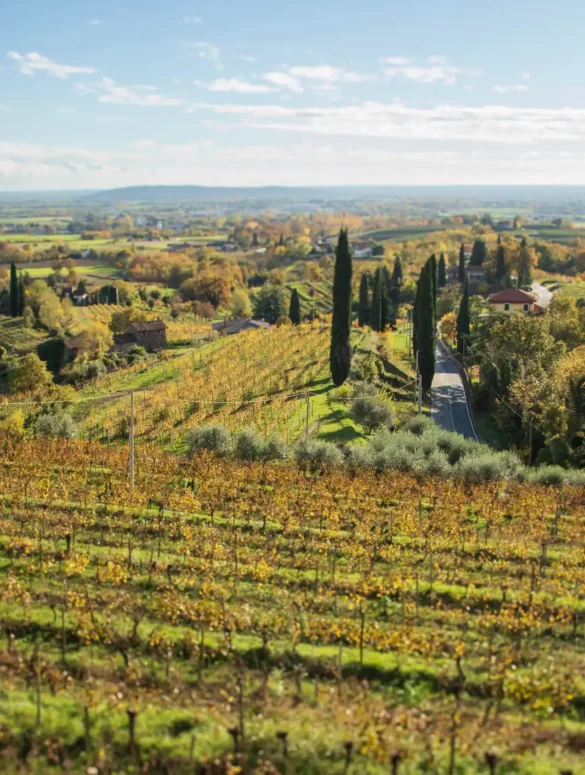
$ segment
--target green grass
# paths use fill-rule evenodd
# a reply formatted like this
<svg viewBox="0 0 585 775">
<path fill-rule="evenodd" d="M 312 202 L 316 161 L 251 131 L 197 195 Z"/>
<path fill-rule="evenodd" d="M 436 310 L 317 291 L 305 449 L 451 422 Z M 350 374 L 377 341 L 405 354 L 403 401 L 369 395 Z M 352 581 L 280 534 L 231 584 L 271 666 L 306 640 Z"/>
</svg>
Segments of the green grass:
<svg viewBox="0 0 585 775">
<path fill-rule="evenodd" d="M 562 298 L 573 298 L 576 300 L 585 299 L 585 282 L 577 280 L 576 281 L 563 284 L 557 292 L 556 290 L 556 295 Z"/>
<path fill-rule="evenodd" d="M 37 331 L 26 327 L 22 318 L 0 318 L 0 345 L 18 354 L 25 354 L 36 349 L 37 344 L 47 336 L 46 332 Z"/>
</svg>

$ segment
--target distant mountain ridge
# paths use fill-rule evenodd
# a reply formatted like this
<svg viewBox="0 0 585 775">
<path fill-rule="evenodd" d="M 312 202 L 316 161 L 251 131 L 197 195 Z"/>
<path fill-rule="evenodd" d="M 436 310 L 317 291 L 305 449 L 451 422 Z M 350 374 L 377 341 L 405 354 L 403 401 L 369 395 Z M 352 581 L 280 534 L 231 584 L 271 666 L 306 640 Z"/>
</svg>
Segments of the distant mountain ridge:
<svg viewBox="0 0 585 775">
<path fill-rule="evenodd" d="M 91 193 L 84 197 L 84 201 L 91 201 L 103 203 L 134 202 L 187 201 L 256 200 L 300 200 L 330 198 L 344 189 L 322 188 L 273 186 L 257 187 L 212 187 L 193 185 L 167 186 L 134 186 Z M 345 189 L 346 195 L 350 195 L 349 189 Z"/>
</svg>

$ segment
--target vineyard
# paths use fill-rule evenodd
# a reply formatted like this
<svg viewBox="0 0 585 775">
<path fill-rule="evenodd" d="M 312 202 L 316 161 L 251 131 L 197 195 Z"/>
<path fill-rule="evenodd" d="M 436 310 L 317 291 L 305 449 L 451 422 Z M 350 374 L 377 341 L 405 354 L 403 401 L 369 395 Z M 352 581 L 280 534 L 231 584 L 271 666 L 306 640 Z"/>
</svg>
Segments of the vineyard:
<svg viewBox="0 0 585 775">
<path fill-rule="evenodd" d="M 346 774 L 584 773 L 585 731 L 585 511 L 582 488 L 500 483 L 476 485 L 396 473 L 303 470 L 290 464 L 244 463 L 201 455 L 192 460 L 167 454 L 145 441 L 136 450 L 136 490 L 128 489 L 128 452 L 121 446 L 51 439 L 14 442 L 1 437 L 0 619 L 1 643 L 0 766 L 5 773 L 263 773 Z M 282 354 L 283 372 L 274 376 L 274 390 L 283 390 L 287 365 L 305 357 L 298 341 Z M 225 397 L 239 399 L 257 383 L 235 380 Z M 237 347 L 220 355 L 239 363 Z M 319 330 L 310 333 L 319 352 Z"/>
<path fill-rule="evenodd" d="M 179 445 L 186 433 L 199 425 L 207 423 L 221 424 L 229 428 L 254 428 L 266 435 L 273 433 L 292 439 L 298 436 L 304 426 L 304 410 L 307 392 L 320 380 L 328 383 L 329 335 L 328 328 L 309 325 L 297 328 L 273 329 L 259 333 L 253 331 L 216 341 L 197 351 L 193 350 L 168 359 L 155 386 L 135 394 L 135 432 L 138 440 L 157 440 Z M 91 403 L 76 409 L 89 436 L 105 439 L 125 438 L 128 431 L 129 406 L 127 396 L 101 401 L 98 407 Z M 138 363 L 122 372 L 126 383 L 121 383 L 119 373 L 108 375 L 99 381 L 100 394 L 131 388 L 133 378 L 145 370 L 144 364 Z"/>
</svg>

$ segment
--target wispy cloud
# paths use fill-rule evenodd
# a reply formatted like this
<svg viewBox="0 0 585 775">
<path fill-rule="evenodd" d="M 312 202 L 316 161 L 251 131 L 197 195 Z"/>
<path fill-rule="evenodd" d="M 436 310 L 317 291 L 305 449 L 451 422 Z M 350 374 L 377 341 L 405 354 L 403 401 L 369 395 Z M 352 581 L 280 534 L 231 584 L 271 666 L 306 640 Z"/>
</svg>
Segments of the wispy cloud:
<svg viewBox="0 0 585 775">
<path fill-rule="evenodd" d="M 400 57 L 387 57 L 380 61 L 385 66 L 384 75 L 388 78 L 400 77 L 423 83 L 430 83 L 443 82 L 448 85 L 456 83 L 460 76 L 476 76 L 480 74 L 478 70 L 462 68 L 450 65 L 444 57 L 431 57 L 423 64 L 418 64 L 411 60 Z"/>
<path fill-rule="evenodd" d="M 257 57 L 248 55 L 241 55 L 240 58 L 241 60 L 249 63 L 253 63 L 257 61 Z"/>
<path fill-rule="evenodd" d="M 269 93 L 278 91 L 275 87 L 262 84 L 253 84 L 237 78 L 219 78 L 210 83 L 201 82 L 196 80 L 193 83 L 198 86 L 206 89 L 212 92 L 225 92 L 248 93 Z"/>
<path fill-rule="evenodd" d="M 20 72 L 28 76 L 32 76 L 36 73 L 45 73 L 51 76 L 61 79 L 66 79 L 73 75 L 82 74 L 91 74 L 96 72 L 95 68 L 86 66 L 78 66 L 58 64 L 53 60 L 36 52 L 31 52 L 27 54 L 22 54 L 15 51 L 8 51 L 7 56 L 16 62 Z"/>
<path fill-rule="evenodd" d="M 102 20 L 99 18 L 95 17 L 88 19 L 88 25 L 91 26 L 98 26 L 102 24 Z"/>
<path fill-rule="evenodd" d="M 91 87 L 85 89 L 86 92 L 98 91 L 98 101 L 102 103 L 129 105 L 148 107 L 159 107 L 178 106 L 182 105 L 184 101 L 180 98 L 161 94 L 152 86 L 123 86 L 117 85 L 111 78 L 103 78 L 100 82 L 99 86 L 97 90 Z"/>
<path fill-rule="evenodd" d="M 365 102 L 359 105 L 296 108 L 276 104 L 266 105 L 205 104 L 196 106 L 196 110 L 206 110 L 219 115 L 238 117 L 245 126 L 254 128 L 293 131 L 333 136 L 354 136 L 419 140 L 440 140 L 451 141 L 466 140 L 481 141 L 491 144 L 535 144 L 541 141 L 555 140 L 560 141 L 571 140 L 585 142 L 585 109 L 520 108 L 497 105 L 474 107 L 446 105 L 425 109 L 409 107 L 400 103 Z"/>
<path fill-rule="evenodd" d="M 185 45 L 190 49 L 196 52 L 197 56 L 203 59 L 211 61 L 218 69 L 222 69 L 221 56 L 220 49 L 214 44 L 204 41 L 190 41 Z"/>
<path fill-rule="evenodd" d="M 269 72 L 264 75 L 263 78 L 270 83 L 278 87 L 287 89 L 293 92 L 298 93 L 302 92 L 303 88 L 299 79 L 287 73 L 281 72 Z"/>
<path fill-rule="evenodd" d="M 201 17 L 197 16 L 186 16 L 181 20 L 185 24 L 198 24 L 202 22 L 202 21 Z"/>
<path fill-rule="evenodd" d="M 523 92 L 528 92 L 528 87 L 522 83 L 517 85 L 511 85 L 507 86 L 499 85 L 495 85 L 492 87 L 494 92 L 504 94 L 504 93 Z"/>
</svg>

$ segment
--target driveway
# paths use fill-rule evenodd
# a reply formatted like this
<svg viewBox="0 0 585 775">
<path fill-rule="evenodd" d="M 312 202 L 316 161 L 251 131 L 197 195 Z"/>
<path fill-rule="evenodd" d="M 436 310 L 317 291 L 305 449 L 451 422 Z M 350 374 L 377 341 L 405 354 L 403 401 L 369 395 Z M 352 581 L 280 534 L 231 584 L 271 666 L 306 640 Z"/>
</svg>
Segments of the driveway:
<svg viewBox="0 0 585 775">
<path fill-rule="evenodd" d="M 436 368 L 431 390 L 431 408 L 432 418 L 439 427 L 448 431 L 453 431 L 471 440 L 478 441 L 476 433 L 473 425 L 462 378 L 457 370 L 445 355 L 442 347 L 438 343 L 436 353 Z"/>
<path fill-rule="evenodd" d="M 537 282 L 533 282 L 531 288 L 532 293 L 537 296 L 537 303 L 540 307 L 545 308 L 549 305 L 552 300 L 553 294 L 549 289 Z"/>
</svg>

